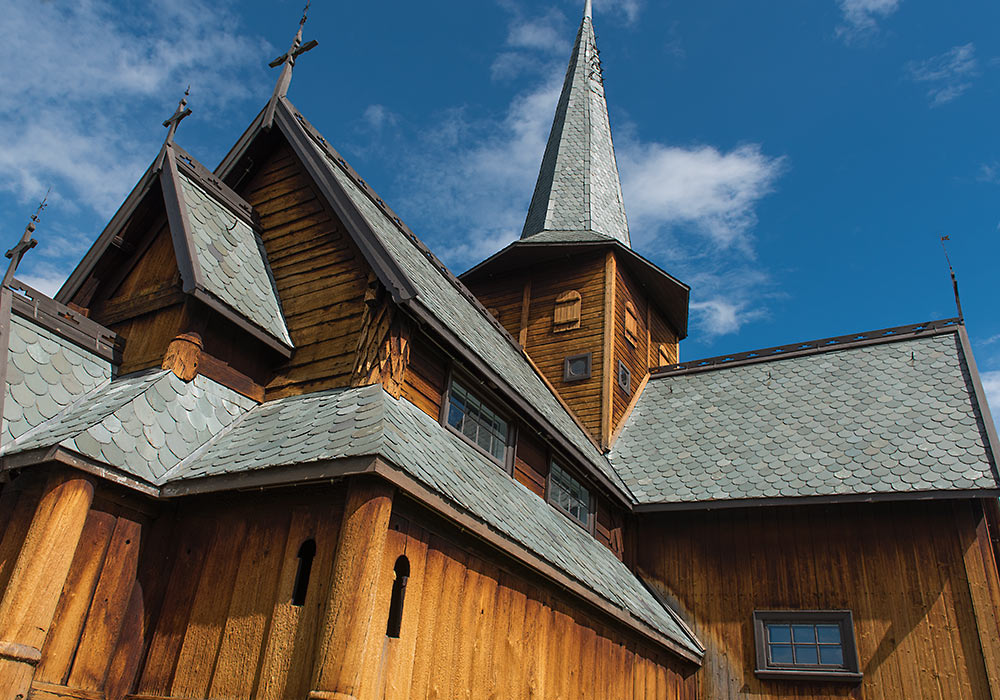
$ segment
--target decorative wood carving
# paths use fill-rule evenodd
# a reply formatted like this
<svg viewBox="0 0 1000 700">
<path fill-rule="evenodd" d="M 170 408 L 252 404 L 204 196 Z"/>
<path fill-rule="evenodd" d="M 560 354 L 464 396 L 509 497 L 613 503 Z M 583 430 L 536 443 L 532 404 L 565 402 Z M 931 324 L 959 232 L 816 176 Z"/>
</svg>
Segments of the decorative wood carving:
<svg viewBox="0 0 1000 700">
<path fill-rule="evenodd" d="M 172 371 L 178 378 L 186 382 L 190 382 L 197 376 L 203 345 L 200 335 L 196 333 L 184 333 L 177 336 L 170 343 L 164 356 L 161 368 Z"/>
<path fill-rule="evenodd" d="M 559 295 L 556 301 L 553 322 L 553 328 L 554 332 L 561 332 L 579 328 L 581 324 L 581 318 L 582 298 L 579 292 L 574 290 L 570 290 Z"/>
</svg>

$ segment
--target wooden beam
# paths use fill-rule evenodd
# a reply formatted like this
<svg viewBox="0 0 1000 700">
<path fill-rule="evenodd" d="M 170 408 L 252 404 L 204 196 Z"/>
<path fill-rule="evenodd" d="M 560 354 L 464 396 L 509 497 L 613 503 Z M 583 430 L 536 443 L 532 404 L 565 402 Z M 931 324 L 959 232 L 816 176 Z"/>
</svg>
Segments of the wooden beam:
<svg viewBox="0 0 1000 700">
<path fill-rule="evenodd" d="M 605 263 L 604 320 L 603 357 L 601 407 L 601 424 L 600 439 L 602 447 L 606 450 L 610 448 L 612 433 L 613 394 L 614 386 L 614 346 L 615 322 L 616 266 L 616 261 L 613 252 L 606 252 Z"/>
<path fill-rule="evenodd" d="M 182 303 L 186 298 L 177 281 L 169 285 L 143 295 L 111 300 L 104 304 L 100 316 L 94 319 L 106 326 L 114 325 L 127 320 L 171 306 Z"/>
<path fill-rule="evenodd" d="M 526 350 L 528 334 L 529 318 L 531 291 L 531 280 L 530 277 L 525 281 L 522 298 L 519 334 L 519 344 Z"/>
<path fill-rule="evenodd" d="M 621 432 L 631 413 L 639 401 L 650 378 L 648 371 L 643 377 L 637 386 L 630 401 L 617 425 L 614 429 L 608 447 L 612 447 L 619 437 Z"/>
</svg>

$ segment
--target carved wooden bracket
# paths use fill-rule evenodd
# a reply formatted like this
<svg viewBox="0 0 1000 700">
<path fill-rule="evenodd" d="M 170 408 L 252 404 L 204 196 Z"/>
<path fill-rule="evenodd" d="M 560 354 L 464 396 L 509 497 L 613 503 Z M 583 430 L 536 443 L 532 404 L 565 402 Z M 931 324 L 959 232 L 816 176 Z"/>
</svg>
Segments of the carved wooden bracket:
<svg viewBox="0 0 1000 700">
<path fill-rule="evenodd" d="M 186 382 L 190 382 L 197 376 L 203 345 L 201 337 L 196 333 L 185 333 L 175 337 L 169 344 L 161 366 L 164 369 L 172 371 L 177 377 Z"/>
</svg>

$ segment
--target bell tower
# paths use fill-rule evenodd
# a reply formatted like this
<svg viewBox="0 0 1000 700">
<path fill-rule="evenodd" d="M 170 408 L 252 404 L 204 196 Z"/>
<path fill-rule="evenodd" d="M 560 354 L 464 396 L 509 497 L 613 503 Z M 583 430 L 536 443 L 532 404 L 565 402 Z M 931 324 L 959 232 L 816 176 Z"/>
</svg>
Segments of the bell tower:
<svg viewBox="0 0 1000 700">
<path fill-rule="evenodd" d="M 520 240 L 463 274 L 460 278 L 511 333 L 596 442 L 607 450 L 613 443 L 621 423 L 644 386 L 651 368 L 678 362 L 678 342 L 686 336 L 689 288 L 632 250 L 611 130 L 602 71 L 593 22 L 591 0 L 587 0 Z"/>
</svg>

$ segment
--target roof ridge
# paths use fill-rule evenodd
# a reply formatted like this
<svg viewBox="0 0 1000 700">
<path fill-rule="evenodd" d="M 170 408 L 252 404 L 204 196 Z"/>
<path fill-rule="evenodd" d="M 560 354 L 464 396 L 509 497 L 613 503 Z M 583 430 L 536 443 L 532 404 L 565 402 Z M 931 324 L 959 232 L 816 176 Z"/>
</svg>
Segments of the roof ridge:
<svg viewBox="0 0 1000 700">
<path fill-rule="evenodd" d="M 891 342 L 951 332 L 964 325 L 960 318 L 944 319 L 826 338 L 722 355 L 664 366 L 651 373 L 651 379 L 697 373 L 719 369 L 823 353 L 831 351 Z"/>
</svg>

